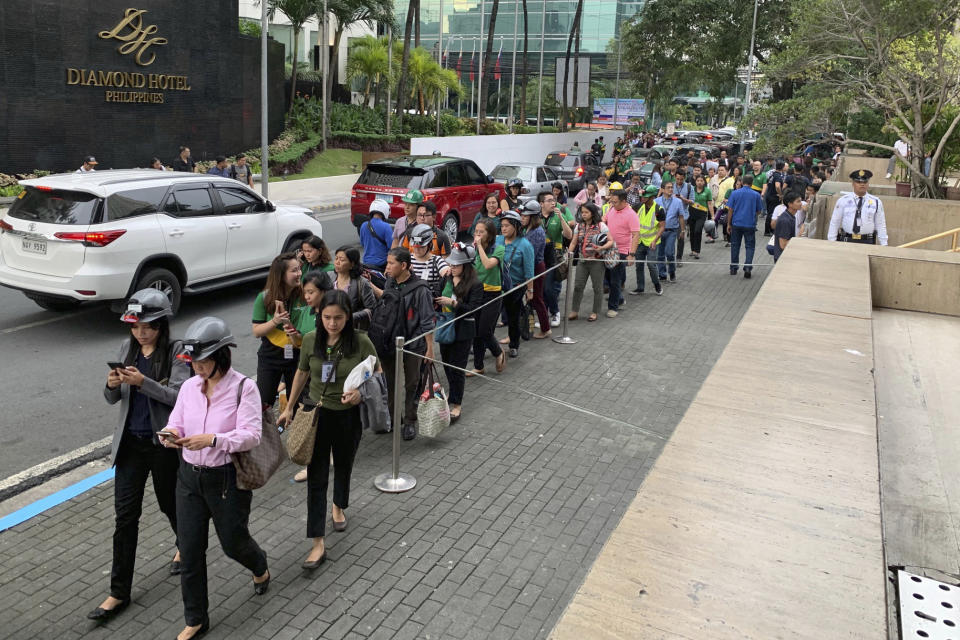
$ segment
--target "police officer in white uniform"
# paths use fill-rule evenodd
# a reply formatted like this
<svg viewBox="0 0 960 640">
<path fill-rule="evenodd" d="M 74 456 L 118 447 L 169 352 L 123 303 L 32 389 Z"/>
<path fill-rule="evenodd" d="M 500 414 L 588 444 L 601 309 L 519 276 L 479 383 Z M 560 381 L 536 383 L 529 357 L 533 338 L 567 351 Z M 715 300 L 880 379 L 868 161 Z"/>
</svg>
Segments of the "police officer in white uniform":
<svg viewBox="0 0 960 640">
<path fill-rule="evenodd" d="M 873 174 L 868 170 L 861 169 L 850 173 L 854 193 L 847 193 L 839 198 L 832 213 L 827 237 L 827 241 L 836 241 L 888 245 L 888 238 L 882 202 L 878 198 L 867 193 L 869 181 Z"/>
</svg>

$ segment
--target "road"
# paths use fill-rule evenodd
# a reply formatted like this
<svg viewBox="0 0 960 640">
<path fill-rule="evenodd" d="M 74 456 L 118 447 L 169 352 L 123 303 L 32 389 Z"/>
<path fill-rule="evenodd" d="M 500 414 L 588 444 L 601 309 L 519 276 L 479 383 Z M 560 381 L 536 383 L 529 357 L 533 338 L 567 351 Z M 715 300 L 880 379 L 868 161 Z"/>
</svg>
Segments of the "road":
<svg viewBox="0 0 960 640">
<path fill-rule="evenodd" d="M 0 287 L 0 400 L 0 479 L 4 478 L 110 435 L 118 421 L 118 407 L 107 405 L 102 396 L 107 370 L 106 362 L 115 358 L 120 344 L 128 335 L 118 318 L 104 303 L 87 303 L 75 312 L 57 313 L 42 310 L 18 291 Z M 172 324 L 173 336 L 181 336 L 190 323 L 204 315 L 216 315 L 227 321 L 238 341 L 233 363 L 238 370 L 252 376 L 256 371 L 256 353 L 259 343 L 251 334 L 251 309 L 253 301 L 263 283 L 249 283 L 198 296 L 184 297 L 180 312 Z M 346 208 L 318 215 L 323 225 L 324 238 L 332 250 L 344 244 L 356 244 L 357 238 Z"/>
</svg>

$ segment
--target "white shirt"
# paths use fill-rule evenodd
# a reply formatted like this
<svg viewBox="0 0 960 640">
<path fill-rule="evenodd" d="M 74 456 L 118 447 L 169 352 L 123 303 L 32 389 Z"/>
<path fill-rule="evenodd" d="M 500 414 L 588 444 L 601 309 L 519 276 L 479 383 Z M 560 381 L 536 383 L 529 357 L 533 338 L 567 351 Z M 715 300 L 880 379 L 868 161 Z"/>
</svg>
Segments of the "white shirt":
<svg viewBox="0 0 960 640">
<path fill-rule="evenodd" d="M 894 145 L 895 150 L 899 156 L 907 156 L 909 149 L 907 142 L 899 138 Z"/>
<path fill-rule="evenodd" d="M 95 168 L 85 169 L 84 169 L 82 165 L 75 173 L 82 174 L 82 173 L 95 172 Z"/>
<path fill-rule="evenodd" d="M 876 230 L 878 244 L 886 246 L 888 242 L 888 238 L 882 202 L 876 197 L 869 194 L 864 195 L 861 208 L 860 229 L 859 233 L 865 236 L 873 234 Z M 853 226 L 857 208 L 858 198 L 854 193 L 844 192 L 842 196 L 838 199 L 832 213 L 827 237 L 827 241 L 836 241 L 838 234 L 841 229 L 848 234 L 853 234 Z"/>
</svg>

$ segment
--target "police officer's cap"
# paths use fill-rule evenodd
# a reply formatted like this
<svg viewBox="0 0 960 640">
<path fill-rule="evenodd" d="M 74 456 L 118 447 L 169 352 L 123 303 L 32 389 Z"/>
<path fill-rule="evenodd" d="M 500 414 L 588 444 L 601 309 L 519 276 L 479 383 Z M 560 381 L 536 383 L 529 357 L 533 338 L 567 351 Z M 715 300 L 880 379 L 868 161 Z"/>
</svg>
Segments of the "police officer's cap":
<svg viewBox="0 0 960 640">
<path fill-rule="evenodd" d="M 873 175 L 871 171 L 863 169 L 861 169 L 851 173 L 849 176 L 852 182 L 865 183 L 871 179 Z"/>
</svg>

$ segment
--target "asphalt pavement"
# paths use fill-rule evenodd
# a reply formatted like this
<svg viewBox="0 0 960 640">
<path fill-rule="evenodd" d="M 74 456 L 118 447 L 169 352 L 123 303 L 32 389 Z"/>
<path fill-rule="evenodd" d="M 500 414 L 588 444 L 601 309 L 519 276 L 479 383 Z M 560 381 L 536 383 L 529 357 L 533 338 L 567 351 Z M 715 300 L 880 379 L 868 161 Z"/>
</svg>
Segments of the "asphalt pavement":
<svg viewBox="0 0 960 640">
<path fill-rule="evenodd" d="M 74 312 L 60 313 L 42 310 L 20 292 L 0 286 L 0 401 L 0 480 L 111 435 L 118 418 L 117 407 L 108 405 L 101 395 L 107 372 L 106 362 L 115 358 L 119 346 L 128 334 L 106 303 L 87 303 Z M 215 315 L 227 320 L 239 344 L 234 357 L 235 367 L 249 375 L 255 375 L 258 340 L 252 336 L 250 319 L 253 300 L 263 283 L 252 282 L 197 296 L 185 296 L 179 314 L 172 323 L 173 336 L 182 335 L 189 324 L 202 316 Z M 323 226 L 324 238 L 332 250 L 344 244 L 357 244 L 357 235 L 349 219 L 349 209 L 341 208 L 316 215 Z"/>
</svg>

